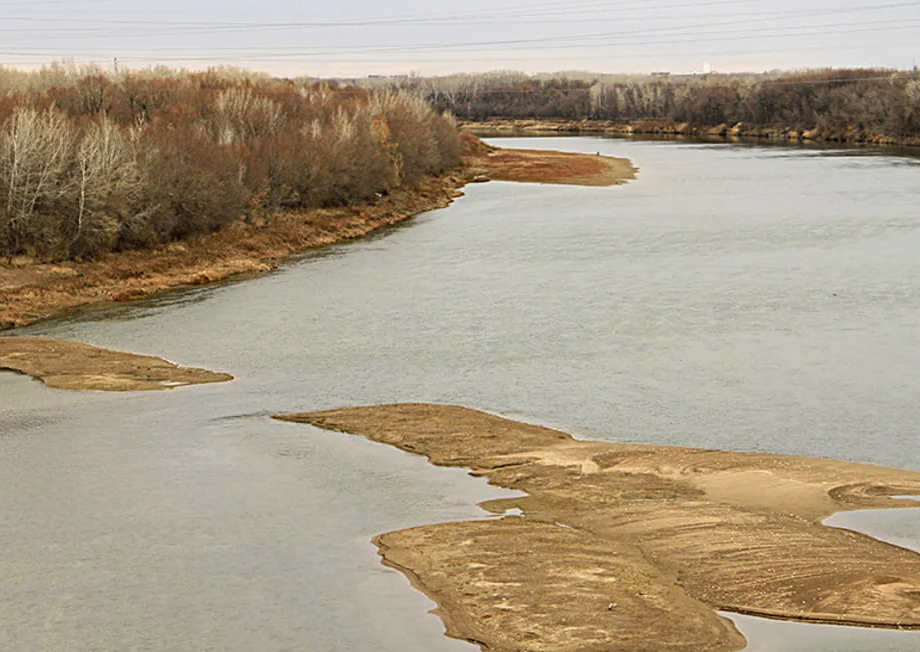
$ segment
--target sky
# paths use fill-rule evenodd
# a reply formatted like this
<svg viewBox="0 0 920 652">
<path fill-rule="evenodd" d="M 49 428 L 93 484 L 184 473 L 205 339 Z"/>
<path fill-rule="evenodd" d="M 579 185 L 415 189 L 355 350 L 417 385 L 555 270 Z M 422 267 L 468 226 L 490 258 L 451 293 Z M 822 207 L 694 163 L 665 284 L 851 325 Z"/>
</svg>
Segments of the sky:
<svg viewBox="0 0 920 652">
<path fill-rule="evenodd" d="M 496 70 L 517 70 L 529 73 L 584 70 L 600 73 L 697 72 L 704 71 L 735 72 L 832 67 L 911 68 L 920 57 L 920 1 L 885 0 L 695 0 L 559 0 L 449 0 L 438 3 L 427 0 L 261 0 L 160 0 L 151 3 L 132 0 L 0 0 L 0 65 L 29 69 L 60 60 L 135 68 L 158 64 L 195 69 L 228 64 L 284 76 L 348 77 L 400 74 L 438 75 Z"/>
</svg>

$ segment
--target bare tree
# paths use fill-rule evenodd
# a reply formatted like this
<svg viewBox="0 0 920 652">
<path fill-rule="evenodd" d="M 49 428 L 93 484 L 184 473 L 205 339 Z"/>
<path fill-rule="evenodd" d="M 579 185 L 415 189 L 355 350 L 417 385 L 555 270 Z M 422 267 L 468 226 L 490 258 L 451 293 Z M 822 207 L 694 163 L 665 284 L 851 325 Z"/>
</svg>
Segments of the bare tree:
<svg viewBox="0 0 920 652">
<path fill-rule="evenodd" d="M 69 253 L 73 255 L 92 256 L 113 248 L 118 239 L 121 223 L 139 213 L 139 199 L 143 184 L 137 162 L 133 144 L 129 136 L 110 120 L 104 118 L 94 124 L 86 131 L 77 148 L 76 159 L 75 208 L 71 222 L 64 228 L 69 237 Z"/>
<path fill-rule="evenodd" d="M 22 251 L 29 241 L 50 247 L 48 217 L 54 214 L 54 208 L 67 193 L 69 181 L 67 171 L 73 155 L 73 128 L 64 115 L 51 108 L 43 112 L 27 107 L 19 107 L 0 133 L 0 191 L 4 195 L 0 213 L 0 235 L 3 254 L 9 259 Z"/>
</svg>

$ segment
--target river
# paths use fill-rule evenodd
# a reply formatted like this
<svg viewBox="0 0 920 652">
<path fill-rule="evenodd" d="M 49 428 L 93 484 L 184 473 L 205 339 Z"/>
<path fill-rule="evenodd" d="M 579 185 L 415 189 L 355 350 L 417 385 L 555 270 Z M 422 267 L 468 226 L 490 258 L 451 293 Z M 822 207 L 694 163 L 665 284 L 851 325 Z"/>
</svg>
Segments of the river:
<svg viewBox="0 0 920 652">
<path fill-rule="evenodd" d="M 387 402 L 425 401 L 464 404 L 599 439 L 831 457 L 920 470 L 916 445 L 920 418 L 920 220 L 916 207 L 920 160 L 877 151 L 569 138 L 503 139 L 501 145 L 574 150 L 630 157 L 642 170 L 637 181 L 616 188 L 587 188 L 493 182 L 469 186 L 457 203 L 366 239 L 303 256 L 275 273 L 128 304 L 90 309 L 16 332 L 73 339 L 235 374 L 234 383 L 128 395 L 50 390 L 24 377 L 0 373 L 0 650 L 139 650 L 458 652 L 475 648 L 446 638 L 431 606 L 400 574 L 380 567 L 370 538 L 379 532 L 450 519 L 486 517 L 473 503 L 505 494 L 463 474 L 361 439 L 268 420 L 267 414 Z M 920 634 L 803 626 L 739 618 L 754 650 L 904 652 L 920 647 Z M 920 541 L 920 513 L 896 516 L 898 537 Z"/>
</svg>

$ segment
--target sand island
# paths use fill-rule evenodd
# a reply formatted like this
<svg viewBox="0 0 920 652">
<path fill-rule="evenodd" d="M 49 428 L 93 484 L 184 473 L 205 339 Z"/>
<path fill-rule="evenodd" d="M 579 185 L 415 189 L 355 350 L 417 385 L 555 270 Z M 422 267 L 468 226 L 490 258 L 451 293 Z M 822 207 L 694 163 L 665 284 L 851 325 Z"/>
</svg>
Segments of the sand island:
<svg viewBox="0 0 920 652">
<path fill-rule="evenodd" d="M 282 415 L 278 419 L 359 435 L 426 457 L 435 465 L 466 468 L 497 486 L 526 492 L 527 496 L 484 503 L 481 507 L 500 516 L 516 508 L 519 514 L 484 520 L 423 526 L 378 536 L 375 540 L 385 564 L 400 570 L 435 602 L 448 634 L 493 652 L 679 649 L 697 652 L 742 650 L 746 639 L 717 610 L 781 619 L 872 627 L 920 629 L 920 554 L 847 530 L 824 526 L 822 521 L 836 512 L 872 508 L 915 507 L 917 502 L 896 496 L 920 495 L 920 473 L 847 462 L 790 456 L 576 440 L 566 433 L 456 406 L 405 404 Z"/>
<path fill-rule="evenodd" d="M 181 386 L 230 381 L 234 376 L 196 368 L 183 367 L 160 358 L 105 349 L 82 343 L 41 337 L 1 337 L 0 342 L 0 370 L 9 370 L 28 375 L 44 382 L 48 387 L 64 389 L 123 391 L 163 390 Z"/>
</svg>

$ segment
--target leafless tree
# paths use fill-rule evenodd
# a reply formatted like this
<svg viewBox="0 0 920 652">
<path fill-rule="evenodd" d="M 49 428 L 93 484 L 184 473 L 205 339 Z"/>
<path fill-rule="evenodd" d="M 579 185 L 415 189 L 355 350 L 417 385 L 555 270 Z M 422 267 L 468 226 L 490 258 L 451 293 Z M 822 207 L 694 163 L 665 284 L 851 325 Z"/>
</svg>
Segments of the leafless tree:
<svg viewBox="0 0 920 652">
<path fill-rule="evenodd" d="M 3 195 L 3 203 L 0 212 L 0 230 L 3 252 L 8 259 L 21 251 L 28 241 L 46 246 L 48 227 L 59 201 L 69 190 L 68 168 L 73 158 L 73 128 L 65 116 L 52 108 L 41 111 L 26 106 L 17 109 L 0 134 L 0 191 Z"/>
</svg>

